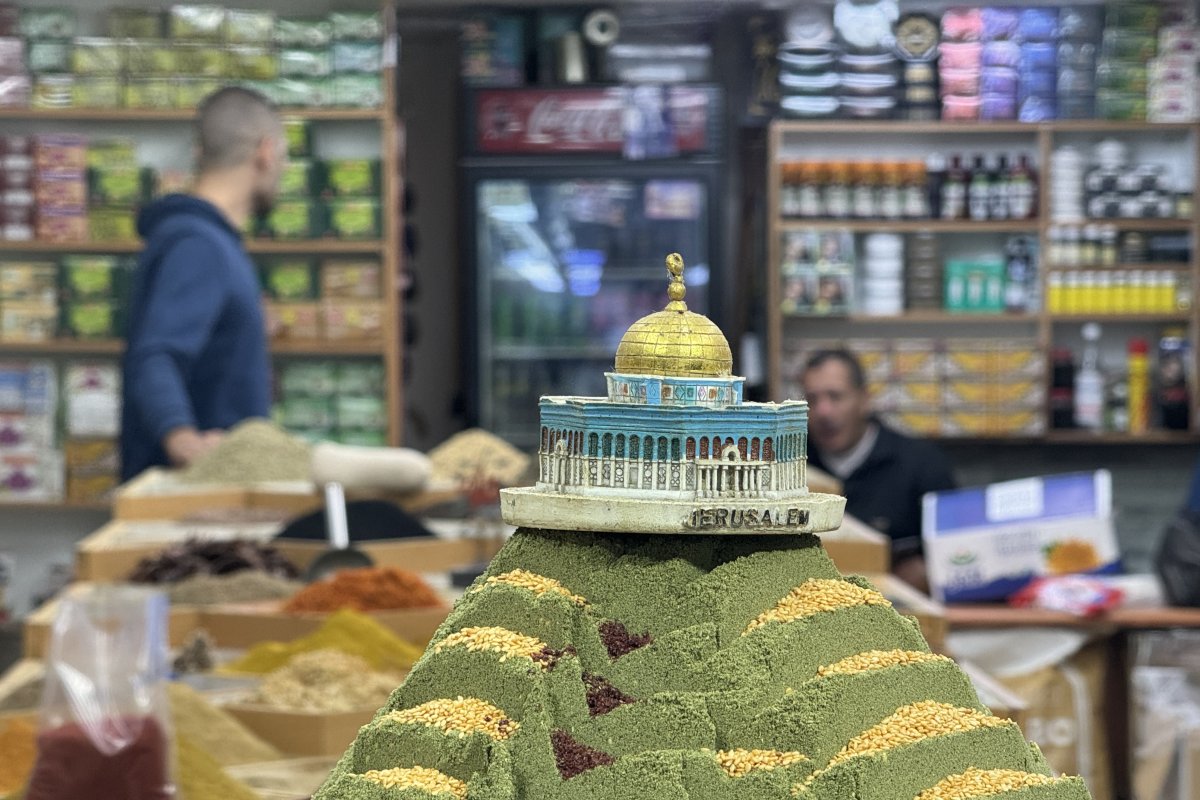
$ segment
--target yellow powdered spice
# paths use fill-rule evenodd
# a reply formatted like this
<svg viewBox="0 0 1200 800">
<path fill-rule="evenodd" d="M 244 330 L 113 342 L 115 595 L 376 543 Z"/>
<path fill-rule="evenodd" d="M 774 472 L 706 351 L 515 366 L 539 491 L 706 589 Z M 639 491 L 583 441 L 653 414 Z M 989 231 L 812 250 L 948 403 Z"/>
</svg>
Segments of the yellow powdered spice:
<svg viewBox="0 0 1200 800">
<path fill-rule="evenodd" d="M 172 682 L 167 687 L 173 724 L 177 733 L 201 749 L 222 767 L 277 760 L 283 757 L 277 749 L 260 738 L 228 713 L 209 702 L 201 694 L 185 684 Z"/>
<path fill-rule="evenodd" d="M 539 597 L 548 592 L 562 595 L 577 605 L 582 606 L 588 605 L 586 599 L 572 593 L 557 580 L 522 569 L 516 569 L 499 575 L 490 577 L 486 580 L 486 584 L 504 584 L 526 589 Z"/>
<path fill-rule="evenodd" d="M 434 769 L 419 766 L 408 768 L 395 768 L 384 770 L 372 770 L 360 775 L 362 779 L 386 788 L 417 788 L 434 795 L 445 794 L 464 800 L 467 796 L 467 783 Z"/>
<path fill-rule="evenodd" d="M 716 751 L 715 757 L 721 767 L 726 773 L 735 778 L 742 777 L 754 770 L 769 770 L 792 765 L 807 760 L 804 755 L 796 751 L 783 751 L 759 749 L 735 749 L 724 751 Z"/>
<path fill-rule="evenodd" d="M 323 650 L 335 650 L 361 658 L 374 669 L 388 671 L 407 671 L 421 656 L 422 650 L 400 638 L 367 614 L 347 609 L 331 614 L 316 632 L 290 642 L 263 642 L 249 649 L 243 657 L 227 665 L 226 670 L 245 673 L 264 674 L 285 667 L 296 655 Z"/>
<path fill-rule="evenodd" d="M 501 627 L 471 627 L 452 633 L 433 648 L 439 653 L 446 648 L 461 646 L 472 651 L 493 651 L 501 654 L 500 661 L 505 661 L 513 657 L 532 658 L 547 650 L 547 645 L 536 638 L 523 635 Z"/>
<path fill-rule="evenodd" d="M 896 649 L 888 651 L 872 650 L 853 655 L 830 665 L 820 667 L 817 673 L 819 677 L 825 677 L 842 674 L 854 674 L 897 666 L 938 661 L 952 661 L 947 656 L 917 651 L 908 651 Z"/>
<path fill-rule="evenodd" d="M 520 728 L 519 723 L 512 719 L 501 709 L 483 700 L 459 696 L 455 699 L 436 699 L 412 708 L 388 713 L 383 719 L 405 724 L 415 724 L 428 726 L 463 737 L 480 731 L 495 740 L 507 739 Z"/>
<path fill-rule="evenodd" d="M 872 605 L 891 606 L 890 602 L 877 591 L 863 588 L 851 582 L 839 579 L 814 579 L 807 580 L 779 601 L 775 607 L 761 614 L 748 625 L 743 635 L 772 622 L 786 623 L 827 611 L 862 605 Z"/>
<path fill-rule="evenodd" d="M 1056 779 L 1052 777 L 1015 770 L 1003 769 L 982 770 L 978 769 L 970 769 L 962 773 L 947 777 L 934 786 L 920 793 L 915 800 L 968 800 L 993 796 L 1026 788 L 1054 783 Z"/>
<path fill-rule="evenodd" d="M 22 718 L 14 718 L 0 729 L 0 796 L 21 790 L 27 781 L 35 763 L 36 755 L 36 729 L 30 721 Z"/>
<path fill-rule="evenodd" d="M 259 795 L 249 787 L 226 774 L 220 765 L 201 747 L 184 735 L 177 735 L 176 740 L 176 749 L 178 761 L 177 775 L 180 792 L 180 800 L 259 800 Z"/>
</svg>

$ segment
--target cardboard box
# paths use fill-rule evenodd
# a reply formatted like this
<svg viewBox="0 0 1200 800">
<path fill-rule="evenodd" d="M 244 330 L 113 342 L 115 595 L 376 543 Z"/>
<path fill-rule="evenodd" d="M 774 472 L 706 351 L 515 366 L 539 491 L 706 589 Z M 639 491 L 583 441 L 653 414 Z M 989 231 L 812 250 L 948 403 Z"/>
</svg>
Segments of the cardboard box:
<svg viewBox="0 0 1200 800">
<path fill-rule="evenodd" d="M 323 328 L 321 306 L 315 302 L 269 302 L 263 304 L 267 319 L 268 334 L 274 339 L 311 341 L 321 338 Z"/>
<path fill-rule="evenodd" d="M 322 264 L 320 272 L 321 296 L 326 299 L 379 299 L 381 292 L 381 265 L 376 261 L 327 261 Z"/>
<path fill-rule="evenodd" d="M 310 482 L 294 482 L 258 485 L 253 487 L 230 484 L 181 484 L 168 469 L 152 468 L 119 487 L 112 502 L 114 519 L 176 520 L 214 509 L 268 509 L 298 515 L 320 508 L 323 502 Z"/>
<path fill-rule="evenodd" d="M 120 480 L 116 474 L 76 474 L 69 471 L 67 475 L 66 486 L 66 498 L 68 502 L 84 504 L 104 504 L 110 501 Z"/>
<path fill-rule="evenodd" d="M 840 527 L 836 530 L 819 534 L 823 547 L 839 570 L 844 573 L 869 574 L 883 574 L 889 570 L 891 561 L 890 550 L 890 540 L 886 536 L 846 513 Z"/>
<path fill-rule="evenodd" d="M 65 464 L 67 468 L 79 474 L 90 473 L 115 473 L 119 467 L 118 443 L 116 439 L 108 438 L 71 438 L 66 441 L 64 447 Z"/>
<path fill-rule="evenodd" d="M 1111 474 L 1105 469 L 1091 473 L 1076 473 L 1018 480 L 971 488 L 927 494 L 923 501 L 923 542 L 933 596 L 943 602 L 999 601 L 1006 598 L 1037 577 L 1079 573 L 1112 574 L 1121 568 L 1113 522 Z"/>
<path fill-rule="evenodd" d="M 325 300 L 322 305 L 325 337 L 331 340 L 374 340 L 382 337 L 383 325 L 383 302 L 376 300 Z"/>
</svg>

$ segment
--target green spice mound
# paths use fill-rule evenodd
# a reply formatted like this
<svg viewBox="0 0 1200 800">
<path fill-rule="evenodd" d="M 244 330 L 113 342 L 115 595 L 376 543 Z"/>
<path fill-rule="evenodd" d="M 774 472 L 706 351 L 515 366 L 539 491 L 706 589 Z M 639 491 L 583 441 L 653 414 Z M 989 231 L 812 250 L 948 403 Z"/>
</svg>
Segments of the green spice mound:
<svg viewBox="0 0 1200 800">
<path fill-rule="evenodd" d="M 314 800 L 409 800 L 456 797 L 465 800 L 799 800 L 1088 800 L 1080 779 L 1053 777 L 1038 748 L 1026 742 L 1015 724 L 991 715 L 952 660 L 931 654 L 914 621 L 898 614 L 866 580 L 841 577 L 815 537 L 702 537 L 606 536 L 520 529 L 456 606 L 402 685 L 354 741 Z"/>
<path fill-rule="evenodd" d="M 178 473 L 178 480 L 187 483 L 247 484 L 269 482 L 306 481 L 310 479 L 311 446 L 266 419 L 249 419 L 232 428 L 214 449 Z"/>
</svg>

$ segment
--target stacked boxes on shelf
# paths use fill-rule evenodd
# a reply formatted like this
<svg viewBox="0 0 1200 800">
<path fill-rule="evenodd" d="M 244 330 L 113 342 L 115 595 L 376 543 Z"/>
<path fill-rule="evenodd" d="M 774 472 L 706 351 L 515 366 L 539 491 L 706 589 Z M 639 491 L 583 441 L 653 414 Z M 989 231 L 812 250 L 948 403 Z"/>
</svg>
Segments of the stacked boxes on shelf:
<svg viewBox="0 0 1200 800">
<path fill-rule="evenodd" d="M 32 136 L 0 136 L 0 216 L 0 239 L 23 241 L 34 239 L 35 234 L 34 164 Z"/>
<path fill-rule="evenodd" d="M 999 341 L 968 338 L 944 339 L 850 339 L 842 341 L 806 340 L 800 347 L 785 354 L 786 397 L 802 397 L 799 380 L 808 357 L 817 350 L 844 347 L 855 353 L 864 365 L 874 408 L 885 423 L 912 435 L 951 437 L 1036 436 L 1045 431 L 1044 359 L 1034 339 Z"/>
<path fill-rule="evenodd" d="M 264 286 L 269 298 L 264 304 L 271 338 L 278 340 L 312 341 L 323 339 L 338 341 L 377 342 L 381 341 L 383 326 L 383 304 L 381 298 L 381 268 L 378 260 L 326 260 L 314 271 L 312 261 L 301 257 L 266 261 L 262 269 Z"/>
<path fill-rule="evenodd" d="M 97 255 L 67 255 L 62 258 L 63 309 L 61 335 L 81 339 L 108 339 L 118 337 L 123 329 L 121 323 L 126 279 L 131 271 L 131 261 L 113 256 Z"/>
<path fill-rule="evenodd" d="M 21 261 L 17 262 L 0 262 L 0 341 L 24 343 L 46 341 L 57 336 L 60 314 L 58 268 L 54 263 Z"/>
<path fill-rule="evenodd" d="M 61 498 L 63 489 L 62 454 L 57 448 L 56 415 L 58 391 L 58 373 L 53 363 L 42 361 L 7 361 L 0 364 L 0 502 L 55 500 Z"/>
<path fill-rule="evenodd" d="M 88 239 L 87 188 L 86 172 L 87 164 L 87 143 L 85 137 L 73 134 L 56 133 L 35 136 L 33 144 L 34 238 L 43 241 L 59 242 L 82 241 Z M 8 149 L 14 146 L 17 137 L 9 137 Z"/>
<path fill-rule="evenodd" d="M 63 383 L 65 397 L 64 440 L 66 497 L 69 502 L 88 503 L 107 502 L 119 479 L 119 461 L 117 453 L 121 405 L 120 370 L 114 362 L 71 362 L 66 365 Z"/>
<path fill-rule="evenodd" d="M 0 261 L 0 342 L 15 343 L 45 342 L 60 337 L 87 339 L 110 339 L 119 335 L 123 295 L 130 259 L 99 255 L 66 255 L 57 261 Z"/>
<path fill-rule="evenodd" d="M 1147 80 L 1148 103 L 1147 118 L 1154 122 L 1186 122 L 1196 120 L 1200 115 L 1198 96 L 1200 89 L 1200 74 L 1197 70 L 1197 60 L 1200 55 L 1200 27 L 1193 25 L 1172 25 L 1159 30 L 1158 57 L 1150 61 Z"/>
<path fill-rule="evenodd" d="M 191 108 L 218 87 L 235 81 L 259 89 L 283 106 L 336 106 L 373 108 L 382 106 L 383 22 L 379 12 L 334 12 L 322 19 L 277 18 L 271 11 L 227 9 L 217 5 L 176 4 L 168 12 L 134 9 L 111 9 L 105 13 L 103 36 L 81 35 L 74 10 L 67 8 L 21 8 L 17 27 L 11 5 L 0 6 L 0 73 L 10 78 L 0 83 L 0 105 L 51 108 Z"/>
<path fill-rule="evenodd" d="M 1097 114 L 1104 118 L 1144 120 L 1147 116 L 1148 98 L 1147 92 L 1148 72 L 1147 65 L 1157 54 L 1157 33 L 1160 21 L 1160 10 L 1155 3 L 1115 3 L 1107 6 L 1101 48 L 1101 56 L 1097 66 Z"/>
<path fill-rule="evenodd" d="M 87 151 L 89 197 L 91 204 L 89 208 L 89 235 L 93 242 L 130 242 L 137 240 L 136 219 L 138 207 L 150 197 L 154 183 L 152 171 L 138 166 L 135 141 L 128 139 L 110 139 L 90 142 Z"/>
<path fill-rule="evenodd" d="M 296 434 L 313 441 L 332 440 L 348 444 L 384 446 L 387 438 L 387 410 L 384 398 L 384 374 L 382 364 L 368 361 L 340 362 L 309 360 L 295 360 L 283 364 L 277 372 L 275 416 L 278 422 Z"/>
</svg>

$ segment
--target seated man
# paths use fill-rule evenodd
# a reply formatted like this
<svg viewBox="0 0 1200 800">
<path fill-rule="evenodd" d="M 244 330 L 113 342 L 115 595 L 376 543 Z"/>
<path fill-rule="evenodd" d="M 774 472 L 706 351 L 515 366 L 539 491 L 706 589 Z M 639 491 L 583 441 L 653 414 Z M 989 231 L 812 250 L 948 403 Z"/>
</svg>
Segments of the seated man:
<svg viewBox="0 0 1200 800">
<path fill-rule="evenodd" d="M 921 535 L 922 494 L 954 488 L 955 484 L 948 460 L 932 443 L 909 438 L 883 425 L 872 413 L 863 369 L 854 355 L 842 349 L 816 352 L 807 363 L 802 380 L 805 397 L 809 405 L 809 463 L 841 479 L 847 501 L 846 511 L 891 538 L 893 573 L 923 591 L 927 590 Z"/>
</svg>

